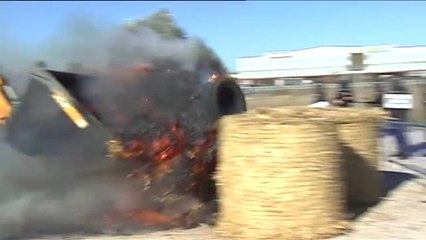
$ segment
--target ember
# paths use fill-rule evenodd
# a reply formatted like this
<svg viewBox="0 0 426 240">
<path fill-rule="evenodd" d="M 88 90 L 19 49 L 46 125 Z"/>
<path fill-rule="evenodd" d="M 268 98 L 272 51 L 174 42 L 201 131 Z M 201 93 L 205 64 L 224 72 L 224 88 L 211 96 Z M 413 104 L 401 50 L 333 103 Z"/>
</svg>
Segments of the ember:
<svg viewBox="0 0 426 240">
<path fill-rule="evenodd" d="M 164 202 L 167 197 L 174 194 L 182 195 L 189 194 L 200 198 L 200 201 L 212 201 L 215 195 L 213 182 L 208 182 L 214 170 L 216 158 L 215 152 L 210 149 L 214 148 L 216 141 L 214 131 L 209 131 L 205 137 L 193 143 L 189 142 L 184 129 L 176 122 L 171 124 L 167 132 L 162 134 L 151 133 L 146 133 L 138 135 L 133 138 L 126 138 L 121 136 L 116 140 L 112 140 L 109 147 L 111 154 L 118 161 L 131 162 L 131 165 L 127 165 L 124 173 L 129 179 L 133 179 L 138 182 L 141 187 L 140 191 L 151 195 L 153 201 Z M 132 219 L 148 225 L 155 224 L 169 224 L 176 225 L 177 219 L 184 218 L 188 212 L 184 212 L 179 215 L 170 216 L 151 209 L 138 209 L 132 211 L 121 213 L 126 219 Z M 151 134 L 158 137 L 150 142 Z M 211 192 L 204 192 L 207 188 Z M 180 225 L 186 222 L 181 220 Z"/>
</svg>

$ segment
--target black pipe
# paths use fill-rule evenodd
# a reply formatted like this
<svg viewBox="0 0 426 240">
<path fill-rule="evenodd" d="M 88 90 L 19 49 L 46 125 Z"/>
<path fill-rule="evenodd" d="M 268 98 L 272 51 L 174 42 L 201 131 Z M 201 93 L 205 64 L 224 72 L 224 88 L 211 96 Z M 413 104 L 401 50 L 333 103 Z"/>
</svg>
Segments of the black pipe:
<svg viewBox="0 0 426 240">
<path fill-rule="evenodd" d="M 205 109 L 208 113 L 210 122 L 215 122 L 221 117 L 227 115 L 239 114 L 247 110 L 246 102 L 244 94 L 239 86 L 235 81 L 229 80 L 220 80 L 222 81 L 208 82 L 202 86 L 202 98 L 205 105 Z"/>
</svg>

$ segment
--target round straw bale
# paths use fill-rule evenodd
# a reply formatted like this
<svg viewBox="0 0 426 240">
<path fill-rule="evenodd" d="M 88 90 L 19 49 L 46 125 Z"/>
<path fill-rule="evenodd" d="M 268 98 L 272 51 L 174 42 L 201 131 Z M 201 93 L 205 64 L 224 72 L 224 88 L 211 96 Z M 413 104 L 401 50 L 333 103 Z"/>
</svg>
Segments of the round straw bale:
<svg viewBox="0 0 426 240">
<path fill-rule="evenodd" d="M 383 194 L 382 191 L 382 182 L 381 177 L 378 171 L 378 166 L 380 157 L 379 150 L 379 129 L 384 120 L 390 115 L 386 112 L 377 108 L 305 108 L 299 108 L 300 112 L 304 109 L 312 115 L 325 117 L 329 121 L 335 121 L 338 125 L 339 145 L 341 149 L 343 159 L 345 164 L 345 168 L 347 196 L 347 201 L 352 204 L 374 204 L 378 202 Z"/>
<path fill-rule="evenodd" d="M 342 151 L 342 156 L 345 161 L 346 169 L 346 177 L 348 202 L 354 204 L 374 204 L 378 202 L 383 194 L 382 181 L 378 168 L 380 156 L 379 146 L 379 130 L 381 125 L 388 115 L 385 111 L 373 108 L 367 109 L 357 108 L 349 109 L 336 108 L 319 111 L 338 122 L 339 143 Z"/>
<path fill-rule="evenodd" d="M 348 227 L 344 219 L 345 205 L 344 185 L 342 181 L 342 163 L 338 147 L 335 124 L 326 120 L 321 116 L 317 117 L 296 109 L 262 109 L 242 114 L 224 117 L 219 123 L 219 161 L 216 176 L 220 201 L 218 222 L 216 229 L 228 239 L 309 239 L 326 237 L 341 233 Z"/>
</svg>

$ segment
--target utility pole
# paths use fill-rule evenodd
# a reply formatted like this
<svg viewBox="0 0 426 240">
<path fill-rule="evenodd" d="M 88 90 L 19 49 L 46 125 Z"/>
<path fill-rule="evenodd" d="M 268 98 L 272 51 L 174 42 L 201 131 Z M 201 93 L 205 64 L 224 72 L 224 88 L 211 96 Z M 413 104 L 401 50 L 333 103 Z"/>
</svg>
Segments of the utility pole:
<svg viewBox="0 0 426 240">
<path fill-rule="evenodd" d="M 351 56 L 351 65 L 350 70 L 355 72 L 351 75 L 352 77 L 352 82 L 354 85 L 358 85 L 358 87 L 353 86 L 353 97 L 355 102 L 354 106 L 359 107 L 365 106 L 361 102 L 365 100 L 364 92 L 362 85 L 364 81 L 363 75 L 361 71 L 363 70 L 365 66 L 364 65 L 365 55 L 362 53 L 352 53 Z M 355 71 L 360 71 L 359 74 Z"/>
</svg>

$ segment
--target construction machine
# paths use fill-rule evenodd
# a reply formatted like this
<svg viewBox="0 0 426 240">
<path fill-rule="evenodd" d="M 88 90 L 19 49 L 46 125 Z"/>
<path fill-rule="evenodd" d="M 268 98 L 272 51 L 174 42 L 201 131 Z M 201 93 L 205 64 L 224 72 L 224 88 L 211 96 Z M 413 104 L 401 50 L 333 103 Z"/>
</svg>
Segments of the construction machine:
<svg viewBox="0 0 426 240">
<path fill-rule="evenodd" d="M 92 87 L 88 92 L 88 86 L 98 86 L 100 82 L 105 82 L 109 73 L 102 75 L 58 71 L 47 69 L 42 66 L 31 71 L 26 92 L 19 97 L 19 104 L 14 106 L 4 99 L 2 114 L 7 117 L 2 134 L 6 142 L 25 159 L 36 162 L 43 167 L 45 174 L 31 179 L 31 186 L 53 195 L 58 195 L 86 184 L 115 185 L 125 184 L 127 189 L 143 199 L 135 208 L 127 211 L 141 211 L 171 219 L 161 225 L 178 224 L 188 227 L 195 223 L 206 221 L 208 214 L 204 213 L 215 210 L 215 185 L 211 177 L 216 165 L 216 121 L 224 115 L 237 114 L 246 111 L 246 102 L 243 93 L 235 81 L 224 79 L 211 81 L 207 79 L 200 81 L 198 74 L 166 68 L 151 69 L 149 75 L 138 76 L 133 79 L 120 70 L 117 74 L 120 78 L 111 86 L 136 86 L 140 83 L 148 89 L 135 88 L 113 89 L 108 85 L 99 91 Z M 99 219 L 94 220 L 102 222 L 104 214 L 125 218 L 124 222 L 141 221 L 133 217 L 114 205 L 114 201 L 108 198 L 99 201 Z M 177 222 L 167 214 L 167 209 L 182 197 L 196 199 L 194 206 L 190 205 L 190 210 L 179 210 Z M 153 204 L 145 206 L 145 200 Z M 130 109 L 138 112 L 129 114 Z M 122 122 L 123 117 L 131 120 Z"/>
<path fill-rule="evenodd" d="M 90 98 L 83 93 L 86 85 L 99 80 L 97 76 L 57 71 L 42 68 L 38 68 L 31 72 L 27 92 L 21 97 L 19 106 L 12 110 L 8 101 L 4 100 L 2 114 L 7 117 L 11 114 L 6 124 L 7 140 L 17 150 L 28 155 L 59 155 L 65 153 L 70 140 L 75 136 L 86 136 L 81 138 L 91 143 L 98 142 L 98 148 L 105 152 L 104 144 L 114 133 L 115 129 L 97 115 Z M 219 81 L 207 81 L 199 86 L 195 95 L 199 104 L 199 112 L 203 112 L 208 117 L 208 121 L 212 124 L 223 115 L 236 114 L 246 111 L 246 104 L 244 95 L 236 82 L 230 80 L 223 80 Z"/>
</svg>

